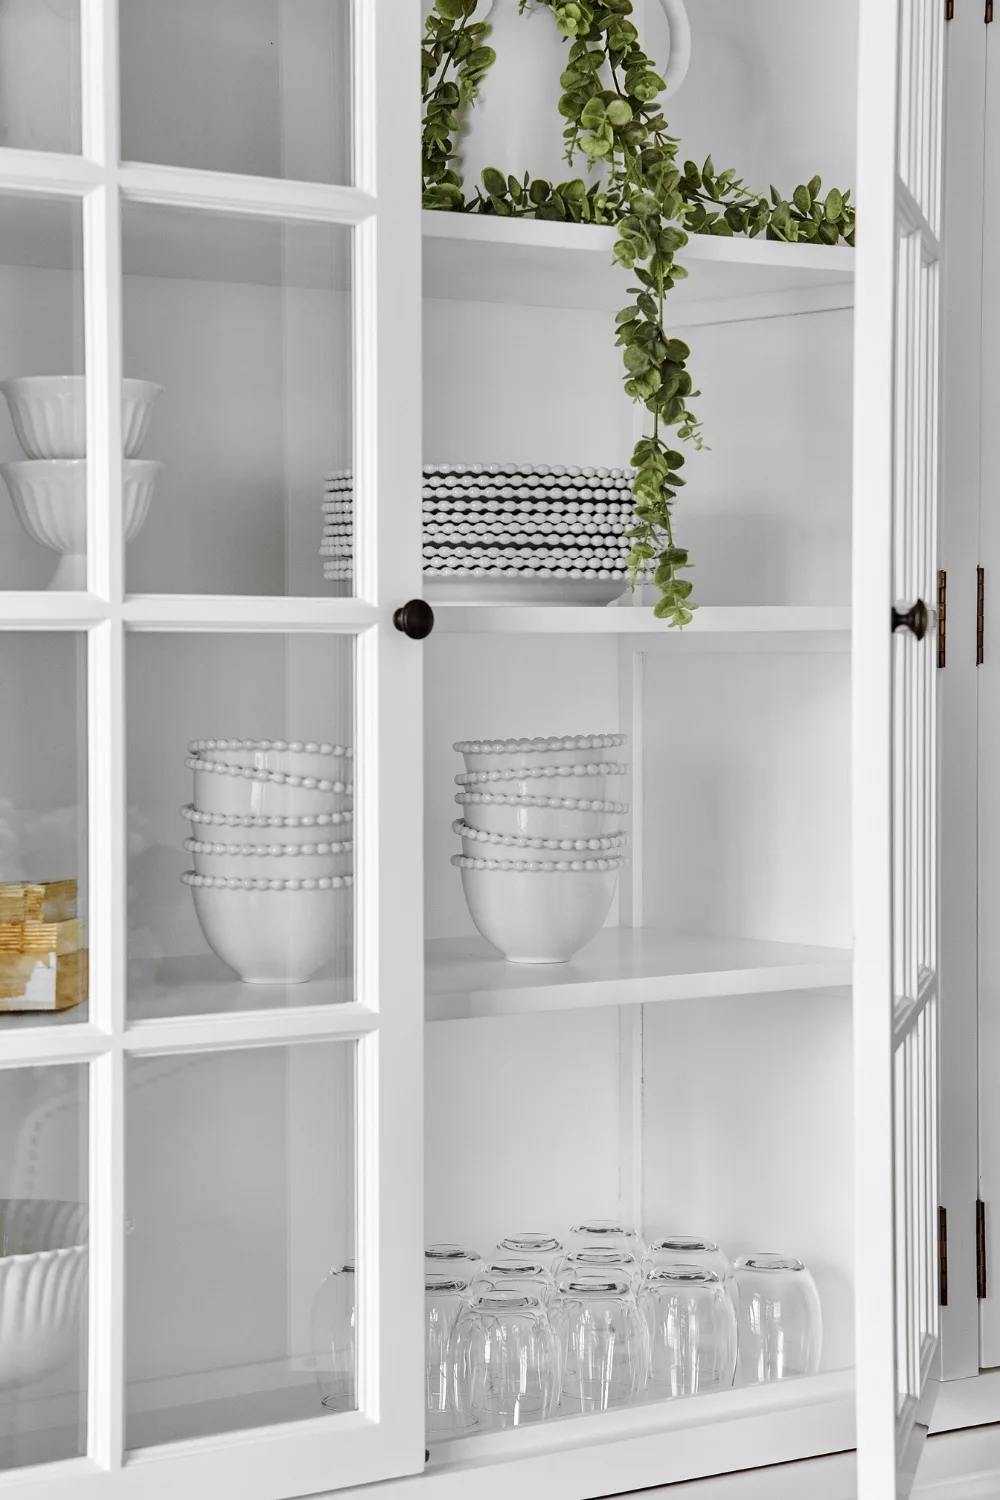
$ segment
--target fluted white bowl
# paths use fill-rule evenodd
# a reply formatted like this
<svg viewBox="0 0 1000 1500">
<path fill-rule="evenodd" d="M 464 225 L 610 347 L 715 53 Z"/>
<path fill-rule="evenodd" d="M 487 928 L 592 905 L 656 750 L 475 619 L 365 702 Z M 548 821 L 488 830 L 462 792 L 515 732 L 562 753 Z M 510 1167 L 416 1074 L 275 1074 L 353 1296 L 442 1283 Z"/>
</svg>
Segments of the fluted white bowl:
<svg viewBox="0 0 1000 1500">
<path fill-rule="evenodd" d="M 87 1206 L 62 1200 L 0 1198 L 0 1391 L 25 1386 L 47 1377 L 74 1357 L 79 1347 L 81 1313 L 87 1282 Z"/>
<path fill-rule="evenodd" d="M 201 874 L 239 878 L 320 878 L 353 874 L 353 842 L 310 839 L 292 842 L 273 840 L 209 840 L 195 837 L 184 840 L 184 848 L 192 857 L 194 869 Z"/>
<path fill-rule="evenodd" d="M 84 587 L 86 582 L 86 500 L 87 460 L 26 460 L 0 464 L 0 469 L 19 520 L 33 540 L 63 555 L 63 559 L 50 587 Z M 129 541 L 136 535 L 146 519 L 161 463 L 147 460 L 125 460 L 123 464 L 123 488 L 125 540 Z"/>
<path fill-rule="evenodd" d="M 252 768 L 234 767 L 192 755 L 186 762 L 193 773 L 194 803 L 200 809 L 209 813 L 263 815 L 304 815 L 337 811 L 351 806 L 352 787 L 350 767 L 336 766 L 333 777 L 309 778 L 317 783 L 311 787 L 272 778 L 285 773 L 253 773 Z"/>
<path fill-rule="evenodd" d="M 463 755 L 466 771 L 501 770 L 512 767 L 545 767 L 583 765 L 597 761 L 614 761 L 620 758 L 620 752 L 627 742 L 627 735 L 610 733 L 604 734 L 522 739 L 458 741 L 453 748 Z"/>
<path fill-rule="evenodd" d="M 83 459 L 86 455 L 86 401 L 84 376 L 34 376 L 12 379 L 0 384 L 0 388 L 7 402 L 15 432 L 25 454 L 31 459 Z M 137 455 L 148 431 L 154 404 L 163 387 L 145 380 L 124 379 L 122 383 L 122 424 L 124 457 L 129 460 Z"/>
<path fill-rule="evenodd" d="M 456 855 L 453 862 L 459 864 L 465 896 L 472 919 L 482 936 L 510 962 L 548 964 L 568 961 L 595 936 L 607 919 L 618 876 L 619 860 L 590 861 L 594 868 L 521 870 L 489 867 L 490 861 L 472 861 Z"/>
<path fill-rule="evenodd" d="M 541 790 L 528 798 L 504 791 L 470 789 L 456 794 L 462 817 L 470 826 L 488 832 L 528 837 L 585 839 L 610 835 L 620 829 L 629 810 L 628 804 L 610 800 L 581 797 L 564 797 Z"/>
<path fill-rule="evenodd" d="M 351 886 L 343 884 L 327 889 L 244 890 L 194 883 L 189 874 L 183 880 L 190 886 L 195 908 L 205 939 L 215 954 L 246 983 L 304 983 L 313 977 L 350 938 Z"/>
</svg>

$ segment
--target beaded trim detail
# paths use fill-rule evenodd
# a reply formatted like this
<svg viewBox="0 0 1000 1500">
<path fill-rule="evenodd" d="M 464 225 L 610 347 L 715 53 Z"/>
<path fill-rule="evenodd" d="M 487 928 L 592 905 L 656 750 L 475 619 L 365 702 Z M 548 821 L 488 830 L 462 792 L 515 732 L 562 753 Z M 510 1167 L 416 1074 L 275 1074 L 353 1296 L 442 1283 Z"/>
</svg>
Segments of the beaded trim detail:
<svg viewBox="0 0 1000 1500">
<path fill-rule="evenodd" d="M 623 833 L 585 839 L 568 839 L 546 838 L 494 833 L 473 828 L 461 819 L 455 819 L 452 824 L 452 831 L 465 840 L 506 847 L 586 854 L 602 852 L 614 852 L 624 848 L 628 842 L 628 835 Z"/>
<path fill-rule="evenodd" d="M 328 743 L 274 740 L 235 739 L 208 739 L 192 741 L 188 746 L 189 754 L 198 755 L 206 751 L 288 751 L 295 753 L 327 755 L 343 759 L 353 759 L 353 747 L 334 745 Z"/>
<path fill-rule="evenodd" d="M 353 841 L 292 844 L 250 844 L 214 843 L 187 837 L 182 844 L 186 852 L 202 855 L 268 857 L 278 856 L 283 857 L 334 855 L 352 852 L 354 847 Z"/>
<path fill-rule="evenodd" d="M 326 792 L 341 793 L 349 795 L 353 793 L 353 784 L 327 779 L 248 767 L 230 766 L 223 763 L 202 759 L 198 756 L 189 756 L 185 761 L 186 768 L 257 781 Z"/>
<path fill-rule="evenodd" d="M 474 805 L 545 808 L 596 813 L 627 814 L 630 810 L 630 804 L 604 800 L 517 795 L 511 794 L 469 791 L 456 793 L 454 801 L 462 805 Z"/>
<path fill-rule="evenodd" d="M 470 786 L 494 782 L 515 780 L 601 776 L 620 776 L 626 774 L 627 766 L 609 762 L 549 767 L 513 767 L 500 769 L 462 772 L 454 776 L 457 785 Z"/>
<path fill-rule="evenodd" d="M 333 826 L 353 822 L 353 812 L 349 810 L 315 814 L 287 815 L 263 815 L 208 812 L 200 810 L 189 804 L 181 808 L 180 815 L 195 825 L 204 824 L 218 827 L 243 828 L 305 828 Z"/>
<path fill-rule="evenodd" d="M 455 742 L 453 748 L 456 752 L 476 754 L 487 753 L 504 754 L 526 752 L 547 752 L 569 750 L 610 748 L 623 746 L 628 742 L 625 734 L 616 733 L 562 737 L 544 737 L 498 740 L 471 740 Z"/>
<path fill-rule="evenodd" d="M 581 873 L 616 872 L 624 865 L 624 859 L 619 857 L 566 860 L 510 860 L 469 857 L 461 854 L 451 856 L 451 864 L 463 870 L 478 870 L 498 872 L 537 873 Z"/>
<path fill-rule="evenodd" d="M 233 877 L 202 875 L 189 870 L 181 875 L 181 881 L 189 887 L 259 892 L 302 891 L 321 891 L 350 887 L 354 884 L 352 874 L 310 879 L 279 879 L 253 878 L 241 879 Z"/>
</svg>

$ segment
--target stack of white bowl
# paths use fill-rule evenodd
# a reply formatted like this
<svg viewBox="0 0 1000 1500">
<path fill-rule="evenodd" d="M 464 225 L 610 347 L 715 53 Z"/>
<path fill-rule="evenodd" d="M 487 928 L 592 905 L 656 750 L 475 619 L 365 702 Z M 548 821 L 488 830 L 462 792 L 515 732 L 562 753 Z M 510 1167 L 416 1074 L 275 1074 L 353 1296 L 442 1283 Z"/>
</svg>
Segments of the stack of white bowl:
<svg viewBox="0 0 1000 1500">
<path fill-rule="evenodd" d="M 203 739 L 191 743 L 186 764 L 194 773 L 194 802 L 181 810 L 193 829 L 183 848 L 193 856 L 194 869 L 181 876 L 191 893 L 205 938 L 218 957 L 248 983 L 302 983 L 313 977 L 348 940 L 351 928 L 350 892 L 353 882 L 353 750 L 329 743 L 240 739 Z"/>
<path fill-rule="evenodd" d="M 27 459 L 0 465 L 19 521 L 32 539 L 62 555 L 62 560 L 49 586 L 54 589 L 86 588 L 86 416 L 85 381 L 83 376 L 33 376 L 0 382 L 17 438 Z M 149 428 L 154 403 L 163 388 L 146 380 L 122 380 L 123 485 L 125 541 L 131 540 L 141 528 L 149 508 L 160 463 L 136 458 Z"/>
<path fill-rule="evenodd" d="M 629 807 L 614 798 L 614 789 L 628 768 L 619 759 L 628 737 L 619 733 L 562 737 L 460 741 L 453 746 L 464 757 L 465 771 L 456 776 L 461 817 L 452 824 L 462 841 L 462 853 L 451 860 L 460 870 L 471 917 L 481 934 L 511 962 L 551 963 L 568 961 L 595 936 L 607 918 L 628 838 L 621 825 Z"/>
</svg>

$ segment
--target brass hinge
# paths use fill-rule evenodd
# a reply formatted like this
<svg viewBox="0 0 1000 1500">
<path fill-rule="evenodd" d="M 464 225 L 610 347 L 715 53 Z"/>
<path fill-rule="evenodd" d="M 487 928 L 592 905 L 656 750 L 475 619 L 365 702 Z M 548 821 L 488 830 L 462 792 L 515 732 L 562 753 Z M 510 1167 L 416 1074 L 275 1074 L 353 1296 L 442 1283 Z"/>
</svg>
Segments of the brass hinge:
<svg viewBox="0 0 1000 1500">
<path fill-rule="evenodd" d="M 938 602 L 937 649 L 937 665 L 939 669 L 944 668 L 946 664 L 947 643 L 946 639 L 947 617 L 947 571 L 941 568 L 938 572 Z"/>
<path fill-rule="evenodd" d="M 983 1200 L 977 1199 L 976 1204 L 976 1269 L 977 1299 L 984 1300 L 987 1295 L 986 1231 L 985 1206 Z"/>
<path fill-rule="evenodd" d="M 985 9 L 984 20 L 985 24 L 990 24 L 993 20 L 993 0 L 985 0 Z"/>
<path fill-rule="evenodd" d="M 939 1302 L 941 1306 L 948 1306 L 948 1253 L 947 1230 L 947 1209 L 943 1206 L 939 1206 L 938 1217 L 938 1235 L 939 1239 L 938 1248 L 939 1270 Z"/>
<path fill-rule="evenodd" d="M 954 19 L 954 0 L 946 0 L 945 7 L 945 17 L 946 21 L 950 21 Z"/>
<path fill-rule="evenodd" d="M 985 571 L 983 567 L 977 567 L 977 600 L 976 623 L 976 665 L 982 665 L 984 661 L 984 633 L 985 611 Z"/>
</svg>

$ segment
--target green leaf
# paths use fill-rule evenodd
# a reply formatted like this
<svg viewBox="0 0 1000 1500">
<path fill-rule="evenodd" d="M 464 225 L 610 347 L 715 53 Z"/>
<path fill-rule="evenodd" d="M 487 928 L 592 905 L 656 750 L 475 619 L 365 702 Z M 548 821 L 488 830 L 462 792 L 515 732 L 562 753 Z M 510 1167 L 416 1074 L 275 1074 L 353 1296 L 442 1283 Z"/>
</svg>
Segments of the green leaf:
<svg viewBox="0 0 1000 1500">
<path fill-rule="evenodd" d="M 529 195 L 532 203 L 537 206 L 545 202 L 550 195 L 552 190 L 550 183 L 543 179 L 535 179 L 530 182 Z"/>
<path fill-rule="evenodd" d="M 455 21 L 460 20 L 474 9 L 475 0 L 470 5 L 468 0 L 435 0 L 434 8 L 438 15 L 446 20 Z"/>
<path fill-rule="evenodd" d="M 624 127 L 632 121 L 633 111 L 625 99 L 615 99 L 606 108 L 606 119 L 617 128 Z"/>
<path fill-rule="evenodd" d="M 828 222 L 835 223 L 841 218 L 843 211 L 843 199 L 840 191 L 833 187 L 827 195 L 825 209 L 825 217 Z"/>
<path fill-rule="evenodd" d="M 803 214 L 808 215 L 811 213 L 812 205 L 812 196 L 807 186 L 799 185 L 795 190 L 793 196 L 793 200 L 796 206 Z"/>
<path fill-rule="evenodd" d="M 482 171 L 482 182 L 488 194 L 492 196 L 505 194 L 507 190 L 507 178 L 497 168 L 487 167 Z"/>
<path fill-rule="evenodd" d="M 812 199 L 815 201 L 818 197 L 820 193 L 822 185 L 821 177 L 817 175 L 810 180 L 808 186 L 808 190 Z"/>
<path fill-rule="evenodd" d="M 596 132 L 604 124 L 607 112 L 603 100 L 598 97 L 590 99 L 584 107 L 580 116 L 580 122 L 585 129 Z"/>
</svg>

